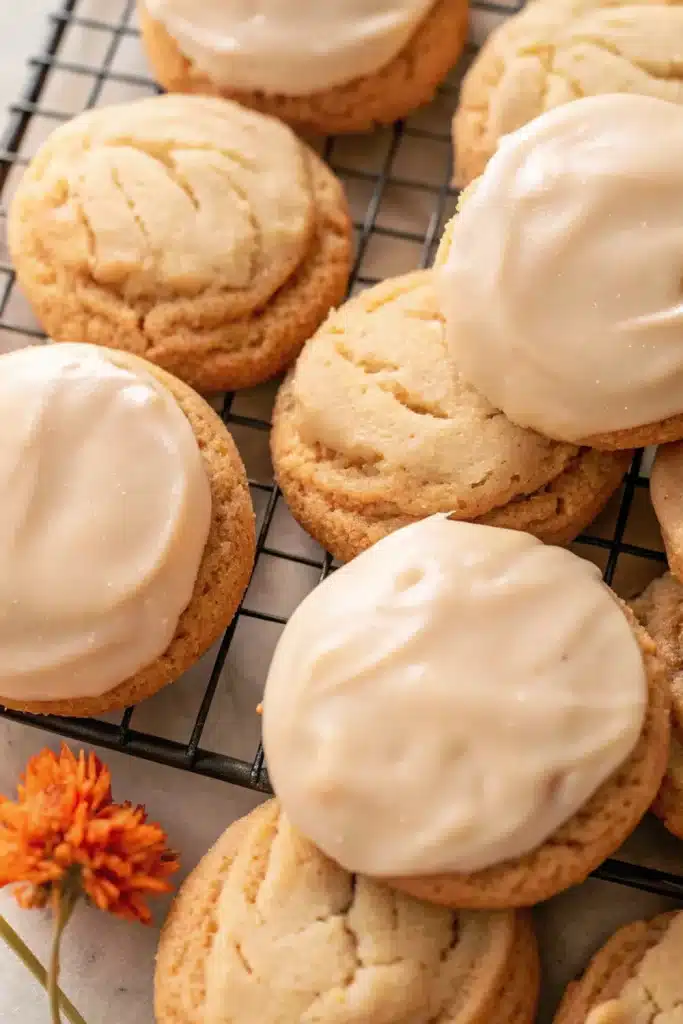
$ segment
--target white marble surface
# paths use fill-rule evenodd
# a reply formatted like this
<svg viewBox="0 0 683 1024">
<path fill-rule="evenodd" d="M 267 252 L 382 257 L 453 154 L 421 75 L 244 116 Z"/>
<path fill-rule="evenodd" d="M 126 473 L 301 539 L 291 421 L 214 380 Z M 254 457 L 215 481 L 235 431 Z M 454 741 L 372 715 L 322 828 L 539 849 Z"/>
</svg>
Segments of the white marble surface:
<svg viewBox="0 0 683 1024">
<path fill-rule="evenodd" d="M 153 1024 L 151 991 L 157 930 L 121 924 L 91 909 L 81 908 L 69 929 L 64 946 L 63 986 L 90 1024 Z M 255 795 L 224 784 L 115 754 L 104 754 L 113 771 L 115 796 L 146 804 L 152 817 L 163 822 L 187 872 L 227 824 L 256 804 Z M 596 947 L 619 923 L 657 911 L 663 905 L 660 899 L 592 880 L 537 911 L 546 978 L 541 1022 L 548 1023 L 557 993 Z M 242 620 L 224 677 L 211 715 L 203 743 L 247 757 L 255 748 L 258 726 L 253 711 L 277 631 L 262 627 L 257 640 L 253 622 Z M 421 256 L 419 236 L 427 230 L 433 202 L 427 192 L 389 184 L 380 208 L 377 222 L 390 230 L 399 227 L 414 232 L 415 242 L 398 242 L 390 236 L 373 235 L 361 271 L 379 276 L 411 270 Z M 38 50 L 45 29 L 44 18 L 57 0 L 6 0 L 0 7 L 0 111 L 20 92 L 27 55 Z M 207 663 L 135 711 L 134 727 L 157 730 L 167 737 L 183 740 L 195 714 L 207 668 Z M 251 608 L 265 607 L 287 615 L 315 581 L 315 571 L 267 558 L 261 559 L 248 598 Z M 0 1024 L 47 1024 L 44 995 L 14 957 L 0 944 Z M 0 720 L 0 792 L 11 793 L 26 759 L 46 744 L 57 746 L 55 737 Z M 393 164 L 396 176 L 439 183 L 443 178 L 447 143 L 403 142 Z M 652 821 L 629 843 L 629 856 L 671 870 L 683 870 L 682 848 Z M 100 103 L 114 102 L 150 92 L 125 77 L 143 68 L 136 39 L 126 36 L 119 47 L 113 65 L 120 78 L 105 83 L 96 101 Z M 334 151 L 337 165 L 377 169 L 386 151 L 389 135 L 381 131 L 371 138 L 343 140 Z M 51 75 L 46 99 L 55 110 L 77 113 L 92 87 L 92 78 L 69 74 Z M 40 956 L 45 956 L 50 930 L 49 918 L 43 913 L 17 911 L 10 897 L 0 892 L 0 906 Z M 97 67 L 111 36 L 105 33 L 70 28 L 63 57 Z M 315 547 L 294 525 L 279 505 L 268 541 L 290 550 L 315 554 Z M 268 478 L 270 472 L 262 438 L 239 437 L 251 476 Z M 80 0 L 79 14 L 116 22 L 126 0 Z M 415 117 L 418 125 L 446 132 L 450 111 L 444 101 Z M 35 321 L 15 288 L 4 319 L 21 327 L 32 328 Z M 355 218 L 361 220 L 369 197 L 365 184 L 349 177 L 345 180 Z M 28 156 L 55 123 L 38 117 L 28 133 L 22 152 Z M 272 389 L 239 399 L 239 412 L 267 403 Z M 21 343 L 23 336 L 0 330 L 0 349 Z M 162 919 L 167 903 L 158 904 L 157 922 Z M 490 21 L 478 23 L 477 36 L 489 26 Z"/>
</svg>

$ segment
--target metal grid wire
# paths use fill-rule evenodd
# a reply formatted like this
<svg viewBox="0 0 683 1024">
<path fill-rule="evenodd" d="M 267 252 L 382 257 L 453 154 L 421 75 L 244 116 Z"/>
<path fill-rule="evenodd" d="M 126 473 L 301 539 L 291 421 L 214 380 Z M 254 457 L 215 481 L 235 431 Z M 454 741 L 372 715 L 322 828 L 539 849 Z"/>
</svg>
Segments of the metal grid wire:
<svg viewBox="0 0 683 1024">
<path fill-rule="evenodd" d="M 272 387 L 226 396 L 219 408 L 246 460 L 257 518 L 257 558 L 253 579 L 240 611 L 218 645 L 203 659 L 201 668 L 140 707 L 98 720 L 29 715 L 0 708 L 0 715 L 82 742 L 123 752 L 263 792 L 270 792 L 255 712 L 273 645 L 293 608 L 333 567 L 331 558 L 307 538 L 298 535 L 274 483 L 266 452 Z M 319 149 L 355 198 L 356 252 L 349 293 L 376 283 L 381 277 L 430 264 L 444 223 L 454 210 L 457 193 L 451 186 L 449 117 L 457 99 L 461 67 L 441 89 L 433 109 L 441 105 L 440 119 L 423 112 L 365 139 L 327 139 Z M 43 126 L 39 136 L 82 109 L 156 92 L 156 85 L 140 71 L 134 0 L 119 0 L 118 18 L 104 20 L 91 0 L 67 0 L 51 17 L 43 49 L 29 61 L 30 74 L 22 95 L 11 105 L 9 126 L 0 144 L 0 215 L 4 220 L 8 194 L 32 152 L 26 144 L 37 121 Z M 619 589 L 619 573 L 624 566 L 621 590 L 640 587 L 660 571 L 665 558 L 647 499 L 648 482 L 642 453 L 637 454 L 611 509 L 573 547 L 599 564 L 607 582 Z M 0 253 L 0 341 L 5 349 L 44 338 L 22 305 L 8 258 Z M 683 877 L 611 859 L 595 873 L 597 877 L 666 896 L 683 898 Z M 503 3 L 475 0 L 472 5 L 488 27 L 519 9 L 524 0 Z M 52 99 L 57 76 L 71 78 L 78 98 L 65 109 Z M 97 40 L 94 62 L 84 59 L 77 43 L 84 35 Z M 390 260 L 373 273 L 372 246 L 381 240 Z M 237 721 L 241 709 L 254 719 L 253 735 L 246 736 Z M 262 649 L 256 669 L 245 670 L 246 653 Z M 238 676 L 248 684 L 242 698 L 235 699 Z M 179 721 L 174 720 L 174 700 L 183 707 Z M 462 63 L 464 67 L 477 48 L 471 44 Z M 422 173 L 427 163 L 438 166 L 438 173 Z M 164 723 L 169 723 L 171 735 L 157 735 Z M 272 598 L 290 589 L 289 601 Z M 414 159 L 403 159 L 407 143 Z M 290 577 L 276 579 L 284 566 Z M 304 573 L 294 581 L 292 570 Z"/>
</svg>

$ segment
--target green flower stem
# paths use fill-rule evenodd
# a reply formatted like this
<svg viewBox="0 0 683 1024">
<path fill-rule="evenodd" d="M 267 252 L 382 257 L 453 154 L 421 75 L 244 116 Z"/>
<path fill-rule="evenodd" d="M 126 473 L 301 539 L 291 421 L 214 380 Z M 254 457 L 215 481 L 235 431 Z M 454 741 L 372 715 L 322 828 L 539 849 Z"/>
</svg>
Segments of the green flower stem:
<svg viewBox="0 0 683 1024">
<path fill-rule="evenodd" d="M 1 914 L 0 917 L 0 937 L 23 963 L 43 988 L 47 990 L 48 984 L 48 973 L 18 934 Z M 61 990 L 57 989 L 61 1009 L 70 1024 L 86 1024 L 81 1015 Z"/>
<path fill-rule="evenodd" d="M 62 935 L 71 918 L 79 895 L 79 891 L 77 886 L 66 881 L 59 890 L 55 890 L 54 921 L 53 939 L 48 970 L 47 990 L 51 1019 L 51 1024 L 62 1024 L 60 1009 L 60 991 L 58 984 L 60 969 L 60 952 Z"/>
</svg>

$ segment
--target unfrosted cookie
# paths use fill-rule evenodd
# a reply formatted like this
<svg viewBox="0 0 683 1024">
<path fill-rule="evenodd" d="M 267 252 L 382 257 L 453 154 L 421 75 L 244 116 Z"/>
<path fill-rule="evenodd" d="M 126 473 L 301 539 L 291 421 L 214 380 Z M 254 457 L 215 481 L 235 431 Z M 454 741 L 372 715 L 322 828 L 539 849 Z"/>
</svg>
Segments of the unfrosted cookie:
<svg viewBox="0 0 683 1024">
<path fill-rule="evenodd" d="M 0 476 L 13 479 L 3 504 L 3 586 L 12 585 L 0 641 L 0 705 L 41 714 L 92 716 L 140 702 L 175 680 L 198 660 L 231 622 L 251 576 L 255 546 L 254 514 L 244 467 L 228 430 L 212 408 L 189 387 L 158 368 L 131 354 L 79 345 L 37 347 L 25 351 L 35 360 L 21 387 L 35 375 L 42 403 L 51 378 L 45 362 L 54 355 L 63 360 L 43 408 L 35 409 L 27 396 L 26 417 L 16 416 L 20 451 L 5 421 Z M 190 492 L 184 477 L 173 480 L 172 461 L 186 457 L 175 432 L 166 432 L 167 416 L 159 417 L 170 397 L 190 425 L 189 452 L 199 468 Z M 115 674 L 149 644 L 149 634 L 170 632 L 170 641 L 164 651 L 129 675 Z M 172 467 L 163 479 L 169 484 L 168 513 L 144 487 L 155 486 L 154 455 Z M 125 372 L 120 391 L 101 389 L 97 379 L 99 361 Z M 86 478 L 86 467 L 100 464 L 113 511 L 106 513 L 93 490 L 98 482 Z M 48 544 L 60 545 L 58 566 L 71 551 L 72 560 L 57 577 L 51 561 L 40 556 Z M 167 623 L 168 598 L 178 592 L 183 610 Z M 10 363 L 24 356 L 23 352 L 0 357 L 0 374 L 9 381 Z M 35 650 L 36 628 L 42 630 L 41 643 Z M 88 409 L 100 422 L 87 424 Z M 125 439 L 127 428 L 140 444 Z M 113 442 L 102 451 L 102 438 Z M 70 401 L 70 389 L 79 393 Z"/>
<path fill-rule="evenodd" d="M 569 985 L 554 1019 L 554 1024 L 635 1024 L 639 1022 L 674 1022 L 680 1019 L 680 1008 L 683 1001 L 683 984 L 679 965 L 683 949 L 683 913 L 666 913 L 646 921 L 638 921 L 619 929 L 593 957 L 581 978 Z"/>
<path fill-rule="evenodd" d="M 514 426 L 464 381 L 448 360 L 443 323 L 428 270 L 393 279 L 367 290 L 332 314 L 307 346 L 277 395 L 271 443 L 277 480 L 294 515 L 308 532 L 343 562 L 394 530 L 438 511 L 452 512 L 454 517 L 529 531 L 551 543 L 569 543 L 595 516 L 621 481 L 630 459 L 629 453 L 607 454 L 549 440 L 532 431 Z"/>
<path fill-rule="evenodd" d="M 435 0 L 401 49 L 378 69 L 354 77 L 354 62 L 350 62 L 350 78 L 329 87 L 317 87 L 315 91 L 293 94 L 269 90 L 265 84 L 251 89 L 239 89 L 219 81 L 184 54 L 176 41 L 161 21 L 152 17 L 140 1 L 139 8 L 143 44 L 157 81 L 168 91 L 217 95 L 236 100 L 261 112 L 279 117 L 297 128 L 328 134 L 365 131 L 405 116 L 432 99 L 438 86 L 459 58 L 466 40 L 468 20 L 468 0 Z M 370 28 L 378 36 L 388 13 L 383 9 Z M 297 61 L 292 59 L 291 83 L 297 79 Z M 226 78 L 229 82 L 229 56 L 225 55 Z M 305 60 L 305 41 L 301 38 L 301 60 Z M 315 39 L 315 45 L 320 53 L 320 39 Z M 334 49 L 334 39 L 324 41 Z"/>
<path fill-rule="evenodd" d="M 657 451 L 650 478 L 650 493 L 652 502 L 661 530 L 671 572 L 679 579 L 683 579 L 683 444 L 676 443 L 660 446 Z"/>
<path fill-rule="evenodd" d="M 402 896 L 368 879 L 346 873 L 295 832 L 273 800 L 230 826 L 182 886 L 163 930 L 158 951 L 155 986 L 155 1008 L 157 1024 L 187 1024 L 223 1020 L 226 1006 L 234 1024 L 300 1024 L 305 1020 L 322 1024 L 429 1024 L 437 1020 L 446 1024 L 531 1024 L 534 1018 L 539 980 L 538 956 L 530 919 L 512 912 L 454 913 Z"/>
<path fill-rule="evenodd" d="M 653 809 L 672 833 L 683 839 L 683 585 L 669 572 L 652 582 L 640 596 L 630 603 L 634 613 L 652 637 L 660 654 L 666 662 L 672 701 L 672 738 L 667 771 Z"/>
<path fill-rule="evenodd" d="M 165 96 L 85 112 L 57 129 L 37 153 L 20 183 L 9 213 L 9 244 L 18 278 L 47 333 L 57 341 L 82 341 L 123 349 L 145 357 L 205 392 L 249 386 L 277 374 L 292 361 L 307 338 L 345 294 L 351 256 L 350 223 L 342 187 L 327 166 L 284 125 L 226 101 L 201 97 Z"/>
<path fill-rule="evenodd" d="M 551 108 L 581 97 L 614 92 L 637 93 L 683 103 L 683 75 L 678 57 L 678 42 L 683 32 L 683 9 L 677 4 L 654 0 L 632 3 L 609 0 L 538 0 L 493 31 L 464 79 L 453 127 L 457 184 L 462 187 L 481 174 L 501 138 Z"/>
</svg>

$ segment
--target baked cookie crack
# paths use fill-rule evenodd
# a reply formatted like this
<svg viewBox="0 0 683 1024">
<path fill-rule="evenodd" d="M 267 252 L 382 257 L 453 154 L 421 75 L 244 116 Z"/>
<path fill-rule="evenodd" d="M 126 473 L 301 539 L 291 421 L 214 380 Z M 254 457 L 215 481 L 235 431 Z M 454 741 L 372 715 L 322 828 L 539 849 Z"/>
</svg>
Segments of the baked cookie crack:
<svg viewBox="0 0 683 1024">
<path fill-rule="evenodd" d="M 399 381 L 393 375 L 401 371 L 401 367 L 397 364 L 369 354 L 357 356 L 345 345 L 337 342 L 335 349 L 338 355 L 343 359 L 366 374 L 372 376 L 386 374 L 385 378 L 375 380 L 374 384 L 383 391 L 391 395 L 407 410 L 421 416 L 430 416 L 434 418 L 448 420 L 453 418 L 439 404 L 414 395 Z"/>
<path fill-rule="evenodd" d="M 500 137 L 517 129 L 548 110 L 578 98 L 612 92 L 627 92 L 654 96 L 683 104 L 683 60 L 676 42 L 683 27 L 680 4 L 656 3 L 567 3 L 562 0 L 539 0 L 505 23 L 491 36 L 465 78 L 454 126 L 458 184 L 464 186 L 481 174 L 488 159 L 493 155 Z"/>
</svg>

